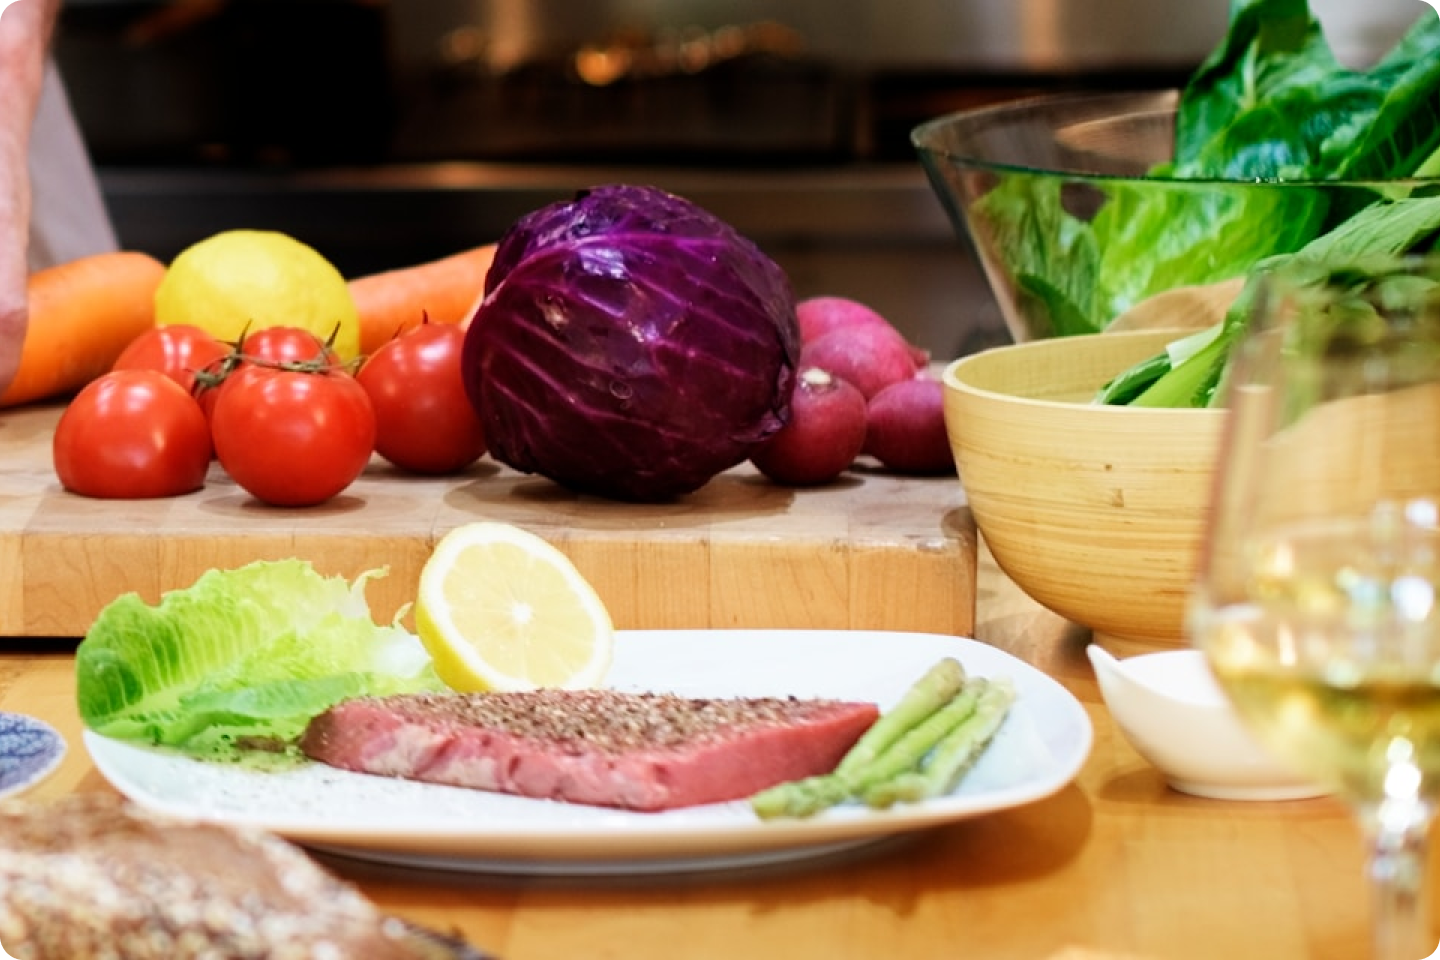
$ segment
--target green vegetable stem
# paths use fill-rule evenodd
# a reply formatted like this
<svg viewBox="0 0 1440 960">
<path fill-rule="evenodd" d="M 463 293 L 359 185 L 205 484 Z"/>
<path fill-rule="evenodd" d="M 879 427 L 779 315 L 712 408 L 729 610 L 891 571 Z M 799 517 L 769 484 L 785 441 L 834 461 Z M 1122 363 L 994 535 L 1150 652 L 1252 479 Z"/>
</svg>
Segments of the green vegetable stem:
<svg viewBox="0 0 1440 960">
<path fill-rule="evenodd" d="M 941 660 L 906 692 L 900 703 L 882 716 L 830 773 L 785 783 L 752 796 L 751 807 L 763 820 L 781 817 L 809 817 L 851 799 L 882 795 L 889 784 L 903 785 L 889 803 L 905 799 L 922 799 L 950 791 L 989 743 L 1015 696 L 1010 681 L 966 677 L 957 661 Z M 918 784 L 910 784 L 910 777 L 918 777 Z"/>
<path fill-rule="evenodd" d="M 954 658 L 944 658 L 936 663 L 906 691 L 897 705 L 881 716 L 854 744 L 831 773 L 786 783 L 756 794 L 751 801 L 752 807 L 761 818 L 810 816 L 847 799 L 854 791 L 854 782 L 874 766 L 908 734 L 931 718 L 960 693 L 967 679 L 962 665 Z"/>
<path fill-rule="evenodd" d="M 872 784 L 863 791 L 862 798 L 870 807 L 885 808 L 899 802 L 916 802 L 949 793 L 983 752 L 1002 725 L 1015 698 L 1014 685 L 1005 679 L 985 683 L 974 707 L 961 722 L 952 727 L 917 770 L 907 771 Z"/>
<path fill-rule="evenodd" d="M 877 757 L 918 724 L 933 714 L 958 694 L 963 687 L 966 677 L 962 664 L 952 658 L 944 658 L 934 665 L 906 691 L 900 702 L 867 730 L 841 761 L 834 772 L 841 776 L 848 776 L 873 764 Z"/>
<path fill-rule="evenodd" d="M 1364 274 L 1367 261 L 1440 248 L 1440 196 L 1417 196 L 1391 201 L 1378 201 L 1362 209 L 1333 230 L 1318 237 L 1294 254 L 1271 257 L 1257 265 L 1218 328 L 1207 332 L 1213 339 L 1202 348 L 1189 353 L 1173 349 L 1124 371 L 1101 392 L 1098 402 L 1160 407 L 1203 407 L 1213 405 L 1219 395 L 1231 348 L 1244 332 L 1261 277 L 1279 269 L 1294 275 L 1309 271 L 1318 275 L 1348 267 Z"/>
</svg>

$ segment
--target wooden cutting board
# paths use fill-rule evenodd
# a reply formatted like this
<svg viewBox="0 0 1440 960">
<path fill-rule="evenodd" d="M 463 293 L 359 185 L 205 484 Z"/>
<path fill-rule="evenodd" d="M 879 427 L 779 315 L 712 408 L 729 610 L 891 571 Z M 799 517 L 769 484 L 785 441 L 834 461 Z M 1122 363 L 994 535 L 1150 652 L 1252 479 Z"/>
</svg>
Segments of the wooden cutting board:
<svg viewBox="0 0 1440 960">
<path fill-rule="evenodd" d="M 187 586 L 207 569 L 235 567 L 257 559 L 306 558 L 324 573 L 353 577 L 370 568 L 389 568 L 366 592 L 378 619 L 388 620 L 412 599 L 420 570 L 441 535 L 462 523 L 489 518 L 525 527 L 560 547 L 594 585 L 620 628 L 751 628 L 878 629 L 970 634 L 974 624 L 976 570 L 975 527 L 956 477 L 908 478 L 861 470 L 825 488 L 796 490 L 773 485 L 745 465 L 723 474 L 689 497 L 664 505 L 634 505 L 575 495 L 542 478 L 517 473 L 486 458 L 460 476 L 436 479 L 405 475 L 377 458 L 344 494 L 321 506 L 302 509 L 268 508 L 241 491 L 216 465 L 204 490 L 183 497 L 136 501 L 93 500 L 66 493 L 52 471 L 50 445 L 60 406 L 15 409 L 0 414 L 0 635 L 15 637 L 79 637 L 106 603 L 131 590 L 153 603 L 166 590 Z"/>
</svg>

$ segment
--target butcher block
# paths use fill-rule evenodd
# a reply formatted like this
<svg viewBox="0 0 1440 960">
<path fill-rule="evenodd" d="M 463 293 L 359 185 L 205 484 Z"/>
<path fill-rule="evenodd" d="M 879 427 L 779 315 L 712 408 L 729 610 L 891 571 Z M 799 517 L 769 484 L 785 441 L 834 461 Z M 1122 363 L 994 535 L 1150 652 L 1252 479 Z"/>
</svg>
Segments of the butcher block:
<svg viewBox="0 0 1440 960">
<path fill-rule="evenodd" d="M 70 494 L 59 485 L 51 463 L 51 440 L 62 406 L 41 406 L 0 412 L 0 634 L 11 637 L 82 637 L 102 607 L 128 591 L 154 603 L 167 590 L 188 586 L 207 569 L 236 567 L 255 560 L 299 557 L 323 572 L 352 578 L 369 569 L 388 570 L 366 590 L 377 619 L 405 618 L 422 567 L 438 539 L 457 525 L 478 520 L 506 521 L 533 531 L 564 551 L 596 588 L 619 628 L 881 629 L 968 634 L 975 623 L 976 531 L 956 477 L 901 477 L 862 467 L 822 488 L 794 489 L 772 484 L 746 465 L 721 474 L 696 493 L 665 504 L 627 504 L 574 494 L 545 479 L 512 471 L 486 457 L 460 475 L 442 478 L 409 476 L 376 457 L 350 489 L 323 505 L 301 509 L 272 508 L 254 500 L 214 465 L 204 489 L 181 497 L 150 500 L 97 500 Z"/>
</svg>

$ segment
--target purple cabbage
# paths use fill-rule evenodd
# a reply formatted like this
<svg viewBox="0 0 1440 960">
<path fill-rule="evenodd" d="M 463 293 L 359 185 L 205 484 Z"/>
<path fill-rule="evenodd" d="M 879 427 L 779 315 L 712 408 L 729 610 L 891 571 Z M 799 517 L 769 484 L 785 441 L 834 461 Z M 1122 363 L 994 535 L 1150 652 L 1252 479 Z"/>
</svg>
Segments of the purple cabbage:
<svg viewBox="0 0 1440 960">
<path fill-rule="evenodd" d="M 485 295 L 465 338 L 462 361 L 467 392 L 481 419 L 492 457 L 518 470 L 542 475 L 572 490 L 620 500 L 648 502 L 669 499 L 697 490 L 716 474 L 743 461 L 788 420 L 800 342 L 793 291 L 782 269 L 729 225 L 685 199 L 651 187 L 610 184 L 580 193 L 574 200 L 543 207 L 517 221 L 502 237 L 485 284 Z"/>
</svg>

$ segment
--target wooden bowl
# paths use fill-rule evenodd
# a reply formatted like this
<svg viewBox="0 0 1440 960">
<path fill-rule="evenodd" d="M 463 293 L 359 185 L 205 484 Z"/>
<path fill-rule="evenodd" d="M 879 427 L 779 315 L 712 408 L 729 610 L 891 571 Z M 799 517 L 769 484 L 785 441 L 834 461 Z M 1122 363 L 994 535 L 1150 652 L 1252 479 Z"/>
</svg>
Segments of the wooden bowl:
<svg viewBox="0 0 1440 960">
<path fill-rule="evenodd" d="M 1033 599 L 1059 615 L 1091 629 L 1096 641 L 1120 655 L 1187 645 L 1183 621 L 1194 574 L 1224 413 L 1220 410 L 1132 408 L 1094 405 L 1089 401 L 1109 378 L 1161 350 L 1179 332 L 1150 330 L 1042 340 L 994 349 L 955 360 L 944 371 L 946 423 L 960 478 L 977 525 L 1000 567 Z"/>
</svg>

